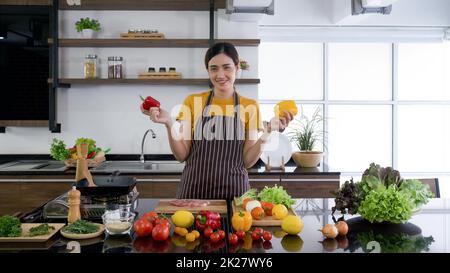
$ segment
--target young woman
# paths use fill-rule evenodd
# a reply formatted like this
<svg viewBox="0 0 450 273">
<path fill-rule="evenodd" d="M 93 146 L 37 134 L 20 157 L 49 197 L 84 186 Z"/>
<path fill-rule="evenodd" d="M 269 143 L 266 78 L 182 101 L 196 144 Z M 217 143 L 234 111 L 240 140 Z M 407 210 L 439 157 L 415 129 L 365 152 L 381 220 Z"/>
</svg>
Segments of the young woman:
<svg viewBox="0 0 450 273">
<path fill-rule="evenodd" d="M 239 65 L 239 57 L 237 51 L 231 43 L 218 43 L 209 48 L 205 56 L 205 65 L 213 88 L 206 92 L 189 95 L 184 101 L 177 119 L 181 124 L 178 134 L 173 128 L 173 122 L 168 112 L 161 108 L 150 108 L 148 112 L 141 107 L 141 111 L 150 117 L 153 122 L 164 124 L 167 129 L 170 146 L 175 157 L 178 161 L 186 163 L 182 176 L 177 198 L 190 199 L 231 199 L 242 194 L 249 189 L 248 174 L 246 169 L 254 165 L 261 155 L 263 145 L 272 130 L 283 130 L 294 117 L 286 110 L 283 118 L 272 118 L 268 126 L 264 128 L 261 121 L 258 103 L 254 100 L 243 97 L 237 93 L 234 84 Z M 258 139 L 258 132 L 263 130 L 265 131 Z"/>
</svg>

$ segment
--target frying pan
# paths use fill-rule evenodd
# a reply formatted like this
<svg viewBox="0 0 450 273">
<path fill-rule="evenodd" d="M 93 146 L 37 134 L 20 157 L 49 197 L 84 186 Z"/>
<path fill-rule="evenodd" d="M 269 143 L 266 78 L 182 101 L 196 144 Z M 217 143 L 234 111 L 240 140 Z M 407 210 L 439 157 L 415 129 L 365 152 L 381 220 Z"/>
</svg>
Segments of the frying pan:
<svg viewBox="0 0 450 273">
<path fill-rule="evenodd" d="M 88 187 L 88 183 L 87 179 L 82 179 L 76 183 L 76 188 L 80 191 L 81 195 L 88 196 L 96 196 L 113 197 L 127 194 L 132 191 L 135 186 L 137 182 L 135 177 L 127 176 L 121 176 L 114 175 L 110 176 L 97 176 L 93 177 L 94 182 L 98 187 Z"/>
</svg>

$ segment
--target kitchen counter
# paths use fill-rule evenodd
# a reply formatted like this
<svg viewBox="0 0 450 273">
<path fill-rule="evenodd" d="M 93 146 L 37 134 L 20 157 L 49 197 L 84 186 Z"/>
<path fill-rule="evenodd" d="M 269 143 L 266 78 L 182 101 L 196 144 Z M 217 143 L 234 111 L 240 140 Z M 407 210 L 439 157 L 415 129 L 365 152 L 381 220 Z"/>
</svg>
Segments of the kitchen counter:
<svg viewBox="0 0 450 273">
<path fill-rule="evenodd" d="M 0 171 L 0 199 L 5 200 L 0 205 L 0 214 L 8 214 L 28 212 L 37 206 L 67 192 L 75 181 L 75 167 L 63 170 L 56 164 L 49 164 L 56 167 L 46 171 L 46 164 L 34 164 L 29 161 L 48 162 L 50 156 L 46 155 L 29 157 L 25 156 L 0 156 L 0 159 L 6 159 L 10 162 L 15 161 L 27 161 L 16 171 L 11 171 L 13 167 L 6 171 Z M 332 192 L 338 190 L 340 183 L 340 173 L 330 171 L 326 164 L 316 168 L 297 168 L 293 162 L 288 162 L 284 171 L 275 169 L 267 172 L 262 162 L 258 162 L 254 167 L 248 170 L 250 187 L 260 190 L 266 186 L 270 187 L 276 185 L 281 186 L 294 198 L 328 198 L 333 197 Z M 167 155 L 149 156 L 146 160 L 154 162 L 167 162 L 168 164 L 163 163 L 148 172 L 147 165 L 141 166 L 135 155 L 108 155 L 105 163 L 112 162 L 109 168 L 103 168 L 101 164 L 98 168 L 90 169 L 94 178 L 101 176 L 109 176 L 114 171 L 117 164 L 123 168 L 119 175 L 136 177 L 141 198 L 175 198 L 181 181 L 182 165 L 175 162 L 173 158 Z M 26 166 L 34 166 L 40 170 L 26 170 Z M 11 167 L 11 162 L 6 164 Z"/>
<path fill-rule="evenodd" d="M 134 233 L 130 236 L 116 237 L 102 235 L 96 238 L 79 241 L 81 253 L 155 253 L 159 252 L 178 253 L 204 252 L 223 253 L 231 252 L 246 253 L 320 253 L 337 252 L 342 253 L 365 252 L 450 252 L 450 230 L 447 225 L 450 220 L 450 199 L 433 199 L 416 214 L 405 224 L 371 224 L 361 220 L 358 216 L 346 217 L 349 227 L 349 232 L 346 237 L 324 240 L 322 234 L 317 230 L 327 223 L 333 223 L 330 209 L 334 204 L 334 199 L 298 199 L 296 213 L 301 216 L 304 226 L 302 232 L 297 236 L 283 236 L 280 227 L 267 227 L 274 235 L 270 243 L 259 241 L 241 241 L 236 245 L 232 246 L 225 242 L 214 244 L 200 240 L 198 245 L 192 244 L 185 245 L 182 240 L 173 238 L 163 242 L 155 242 L 149 238 L 135 238 Z M 47 242 L 35 245 L 16 243 L 9 246 L 0 242 L 0 252 L 15 252 L 19 253 L 34 252 L 43 252 L 62 253 L 69 252 L 67 244 L 72 240 L 65 239 L 58 234 Z M 157 205 L 158 199 L 140 199 L 137 209 L 139 215 L 151 210 Z M 341 216 L 336 214 L 336 218 Z M 38 222 L 43 220 L 38 218 Z"/>
</svg>

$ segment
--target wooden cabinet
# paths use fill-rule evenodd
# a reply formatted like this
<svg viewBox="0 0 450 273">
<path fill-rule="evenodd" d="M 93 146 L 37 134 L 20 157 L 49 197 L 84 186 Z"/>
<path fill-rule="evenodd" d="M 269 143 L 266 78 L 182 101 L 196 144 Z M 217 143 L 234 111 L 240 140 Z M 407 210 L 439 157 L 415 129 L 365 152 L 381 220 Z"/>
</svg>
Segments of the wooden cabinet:
<svg viewBox="0 0 450 273">
<path fill-rule="evenodd" d="M 286 191 L 294 198 L 329 198 L 333 197 L 332 192 L 338 190 L 340 185 L 340 175 L 281 175 L 281 184 Z"/>
<path fill-rule="evenodd" d="M 280 176 L 278 175 L 249 175 L 249 180 L 250 186 L 251 188 L 255 188 L 259 191 L 263 189 L 266 186 L 271 187 L 275 185 L 275 184 L 280 185 Z"/>
<path fill-rule="evenodd" d="M 71 189 L 72 182 L 46 182 L 35 181 L 31 182 L 0 182 L 0 215 L 9 214 L 22 213 L 29 212 L 66 192 Z"/>
<path fill-rule="evenodd" d="M 137 177 L 137 183 L 138 181 L 137 187 L 140 197 L 151 198 L 175 198 L 177 193 L 178 188 L 180 184 L 181 174 L 180 175 L 148 176 L 147 177 L 143 176 Z"/>
</svg>

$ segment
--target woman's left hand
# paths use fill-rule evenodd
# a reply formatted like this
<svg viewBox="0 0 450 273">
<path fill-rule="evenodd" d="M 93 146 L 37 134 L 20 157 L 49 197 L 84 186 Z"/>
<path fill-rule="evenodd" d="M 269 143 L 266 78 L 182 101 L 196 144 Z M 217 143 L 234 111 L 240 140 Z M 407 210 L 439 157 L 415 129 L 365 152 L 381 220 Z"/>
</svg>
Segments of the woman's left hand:
<svg viewBox="0 0 450 273">
<path fill-rule="evenodd" d="M 277 131 L 282 132 L 284 131 L 287 126 L 288 128 L 289 122 L 293 119 L 293 115 L 288 111 L 284 110 L 284 115 L 279 117 L 273 117 L 270 121 L 268 126 L 269 132 L 273 131 Z"/>
</svg>

